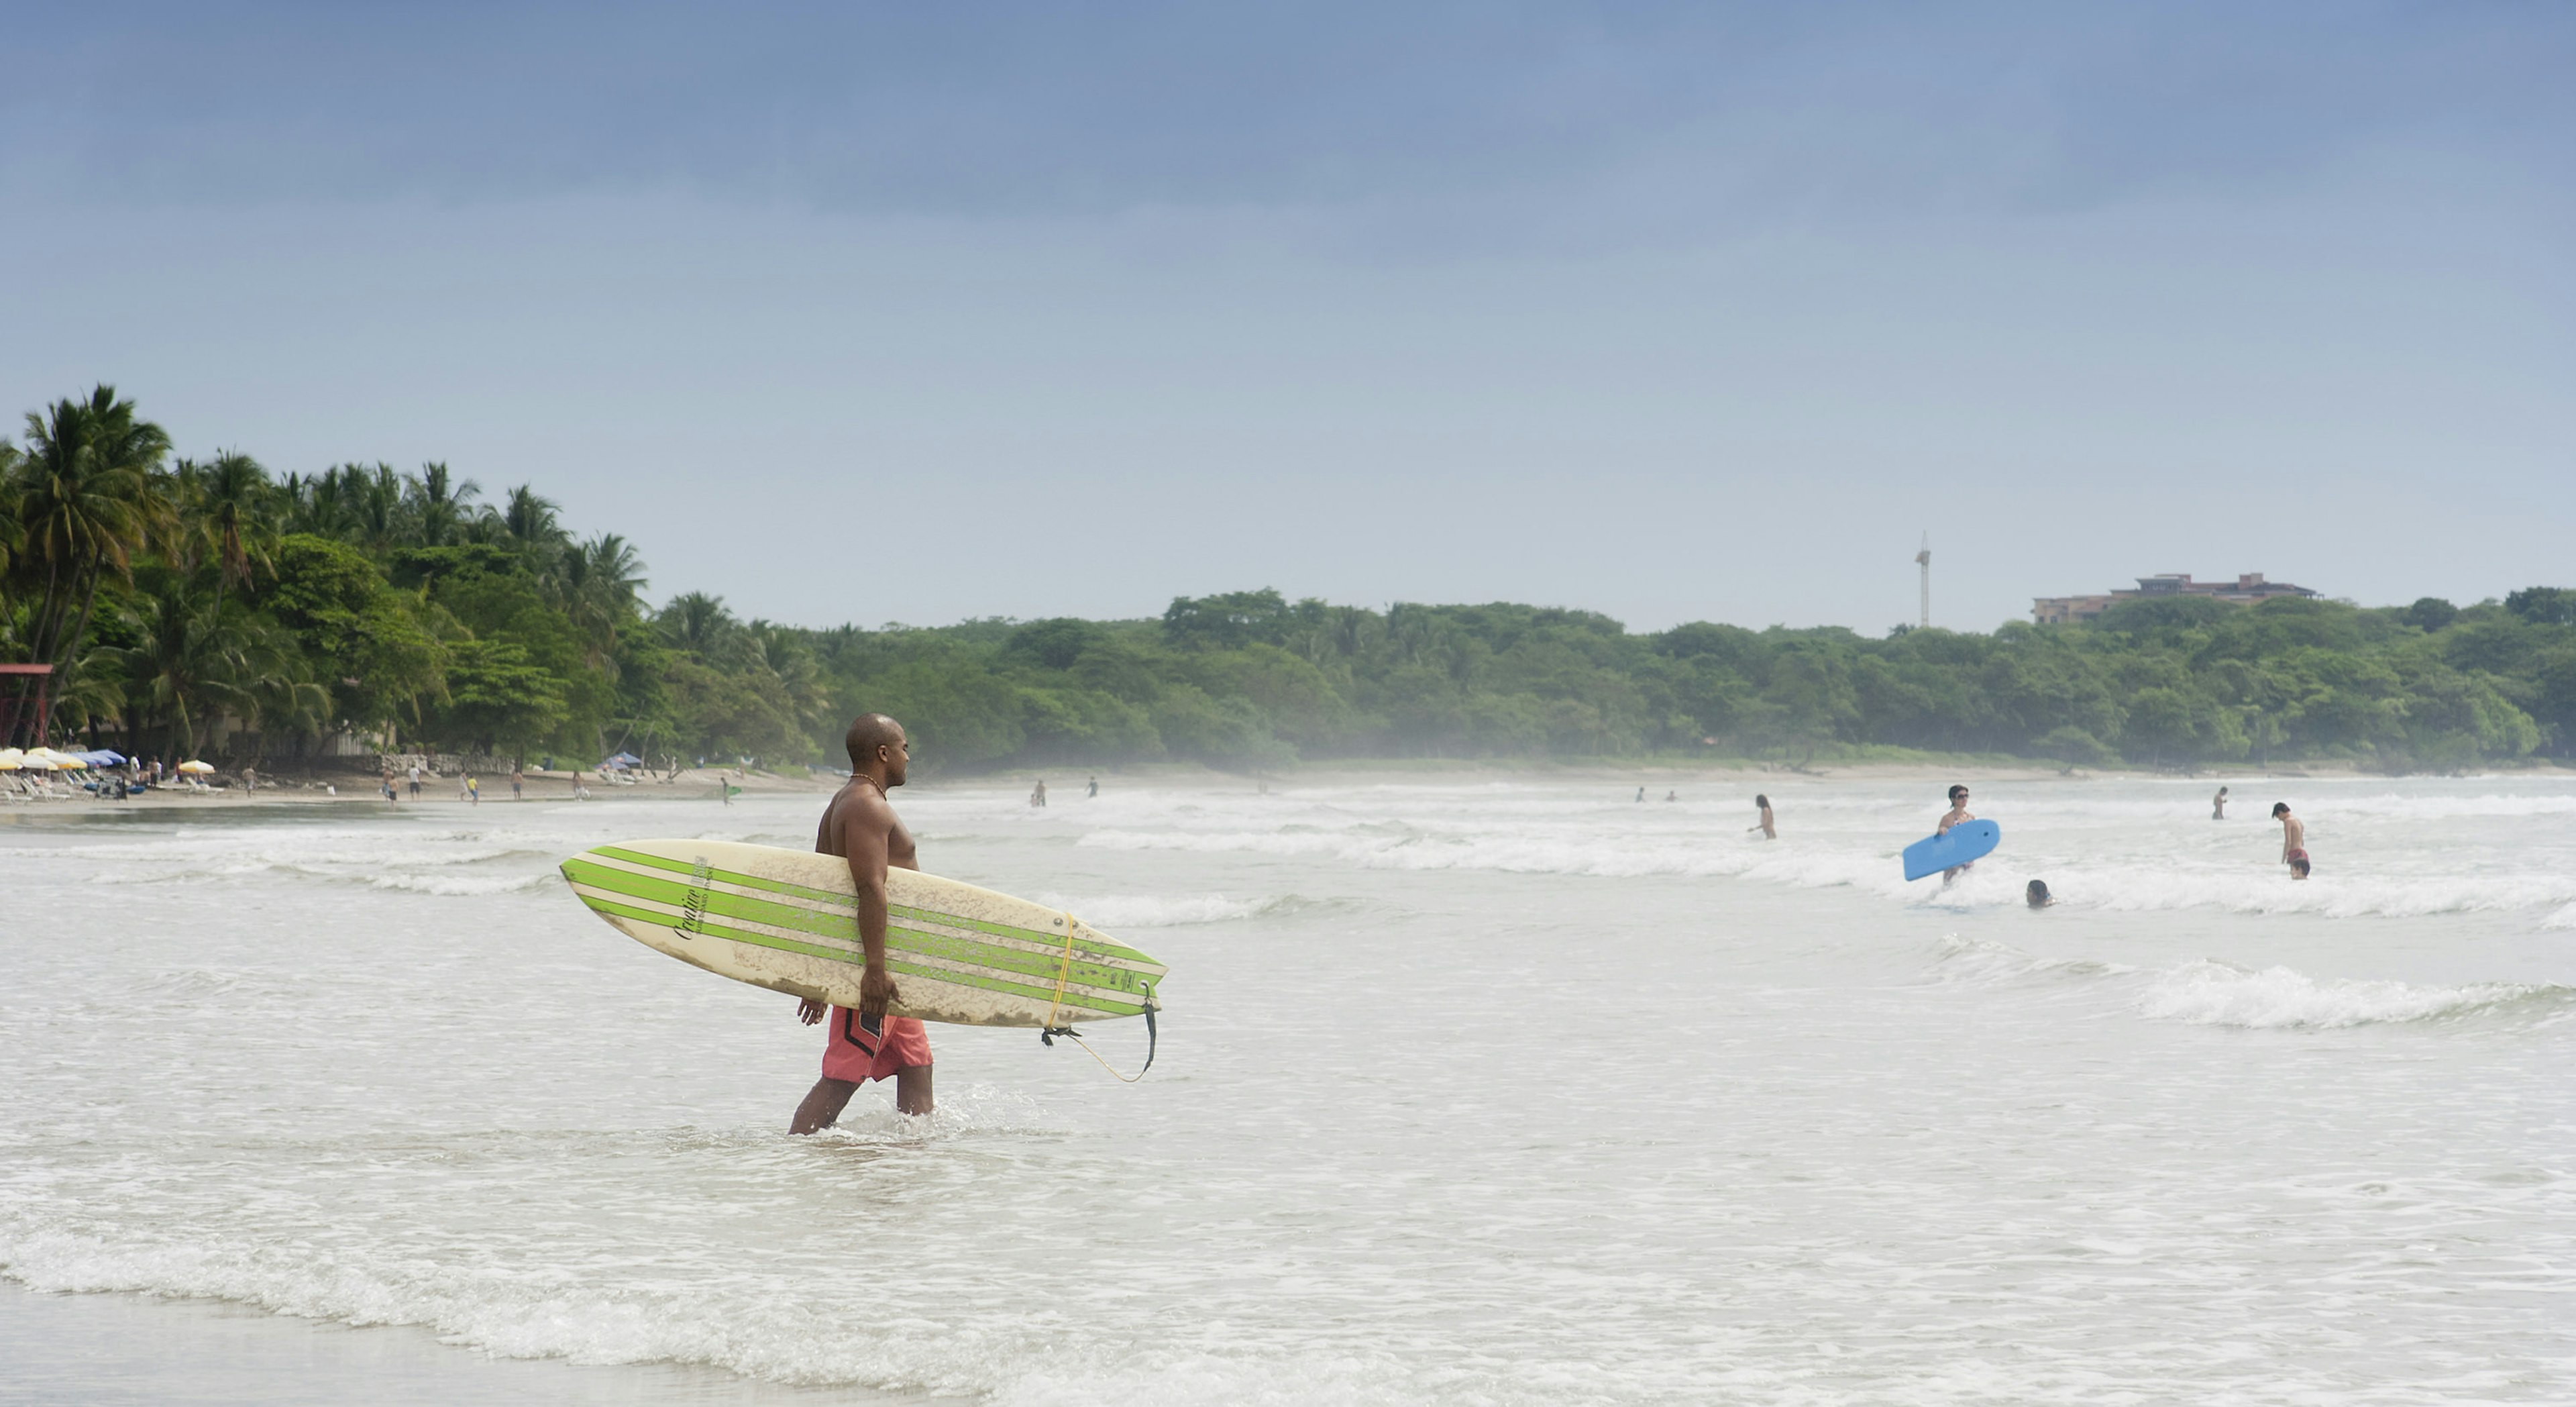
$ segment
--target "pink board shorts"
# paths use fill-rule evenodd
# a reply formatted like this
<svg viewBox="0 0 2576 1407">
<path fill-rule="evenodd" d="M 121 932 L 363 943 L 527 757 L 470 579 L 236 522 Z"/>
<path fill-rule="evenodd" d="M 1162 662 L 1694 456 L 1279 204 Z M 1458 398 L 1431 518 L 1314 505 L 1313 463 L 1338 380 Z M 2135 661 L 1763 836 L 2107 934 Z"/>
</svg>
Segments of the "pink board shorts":
<svg viewBox="0 0 2576 1407">
<path fill-rule="evenodd" d="M 881 1030 L 870 1030 L 871 1023 L 854 1009 L 832 1007 L 826 1024 L 831 1035 L 822 1061 L 823 1077 L 858 1084 L 889 1077 L 906 1068 L 933 1064 L 925 1024 L 918 1019 L 890 1015 L 883 1018 Z"/>
</svg>

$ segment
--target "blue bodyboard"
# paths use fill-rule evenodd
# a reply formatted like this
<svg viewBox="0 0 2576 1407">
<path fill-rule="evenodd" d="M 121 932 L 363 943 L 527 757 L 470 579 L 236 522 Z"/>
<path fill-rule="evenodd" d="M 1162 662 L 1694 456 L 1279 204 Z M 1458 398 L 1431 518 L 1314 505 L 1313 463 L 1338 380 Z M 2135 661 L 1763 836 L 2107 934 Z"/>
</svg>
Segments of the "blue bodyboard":
<svg viewBox="0 0 2576 1407">
<path fill-rule="evenodd" d="M 1919 841 L 1905 848 L 1902 854 L 1906 881 L 1911 881 L 1982 858 L 1996 848 L 2000 839 L 2000 827 L 1992 820 L 1971 820 L 1957 825 L 1945 833 Z"/>
</svg>

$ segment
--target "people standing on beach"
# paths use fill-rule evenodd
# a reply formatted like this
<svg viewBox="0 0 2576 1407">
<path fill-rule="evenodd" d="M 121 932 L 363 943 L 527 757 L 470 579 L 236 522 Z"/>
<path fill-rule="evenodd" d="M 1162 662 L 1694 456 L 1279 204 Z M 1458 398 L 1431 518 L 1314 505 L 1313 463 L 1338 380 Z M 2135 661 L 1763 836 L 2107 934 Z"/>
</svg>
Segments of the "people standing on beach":
<svg viewBox="0 0 2576 1407">
<path fill-rule="evenodd" d="M 1960 824 L 1977 819 L 1966 809 L 1970 790 L 1963 785 L 1954 784 L 1947 793 L 1952 809 L 1943 816 L 1936 829 L 1936 835 L 1940 835 Z M 1943 873 L 1944 883 L 1949 883 L 1958 875 L 1973 867 L 1972 861 L 1967 864 L 1946 868 Z"/>
<path fill-rule="evenodd" d="M 1756 825 L 1747 828 L 1749 833 L 1756 830 L 1760 831 L 1766 840 L 1776 839 L 1776 831 L 1772 806 L 1766 794 L 1757 794 L 1755 801 L 1758 811 L 1758 819 Z"/>
<path fill-rule="evenodd" d="M 258 776 L 255 766 L 245 766 L 242 771 L 242 776 L 246 795 L 256 791 L 258 783 Z"/>
<path fill-rule="evenodd" d="M 2213 820 L 2221 821 L 2225 820 L 2224 809 L 2228 799 L 2229 789 L 2225 786 L 2221 786 L 2213 799 Z"/>
<path fill-rule="evenodd" d="M 828 804 L 817 833 L 816 852 L 845 859 L 857 890 L 857 924 L 863 949 L 860 1007 L 853 1011 L 808 998 L 800 1002 L 798 1017 L 807 1026 L 830 1019 L 821 1076 L 794 1112 L 790 1133 L 804 1135 L 832 1125 L 861 1084 L 891 1076 L 896 1080 L 896 1109 L 906 1115 L 927 1115 L 933 1110 L 932 1055 L 922 1021 L 888 1014 L 888 1006 L 901 998 L 886 964 L 889 867 L 919 870 L 914 839 L 890 807 L 889 790 L 905 784 L 909 742 L 900 724 L 884 714 L 866 714 L 854 721 L 844 738 L 853 774 Z"/>
<path fill-rule="evenodd" d="M 2292 867 L 2294 878 L 2305 878 L 2310 857 L 2304 847 L 2304 824 L 2292 814 L 2290 805 L 2286 802 L 2278 802 L 2272 810 L 2272 817 L 2283 826 L 2282 862 Z"/>
<path fill-rule="evenodd" d="M 411 801 L 417 802 L 420 798 L 422 786 L 422 767 L 416 763 L 409 767 L 409 788 Z"/>
<path fill-rule="evenodd" d="M 514 802 L 523 800 L 524 774 L 523 769 L 514 768 L 511 778 L 511 784 Z"/>
<path fill-rule="evenodd" d="M 469 775 L 466 779 L 465 784 L 467 798 L 472 804 L 479 805 L 479 780 Z"/>
<path fill-rule="evenodd" d="M 1046 784 L 1042 778 L 1036 782 L 1027 804 L 1033 808 L 1043 808 L 1047 806 L 1046 793 Z"/>
</svg>

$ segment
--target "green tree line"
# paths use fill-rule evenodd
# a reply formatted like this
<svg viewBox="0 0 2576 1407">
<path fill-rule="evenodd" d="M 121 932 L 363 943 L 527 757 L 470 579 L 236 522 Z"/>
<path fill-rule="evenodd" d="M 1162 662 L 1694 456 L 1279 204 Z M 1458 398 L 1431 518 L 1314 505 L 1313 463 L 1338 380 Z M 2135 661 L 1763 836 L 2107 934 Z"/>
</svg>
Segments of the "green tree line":
<svg viewBox="0 0 2576 1407">
<path fill-rule="evenodd" d="M 2333 759 L 2393 770 L 2442 770 L 2576 754 L 2576 591 L 2538 586 L 2463 608 L 2430 598 L 2396 609 L 2287 597 L 2244 607 L 2198 598 L 2127 601 L 2088 624 L 1972 631 L 1746 628 L 1705 622 L 1638 634 L 1595 612 L 1512 604 L 1343 607 L 1262 590 L 1175 600 L 1159 619 L 980 620 L 939 628 L 809 629 L 740 618 L 717 597 L 691 592 L 648 609 L 643 562 L 617 534 L 575 538 L 552 502 L 523 484 L 492 503 L 443 465 L 346 464 L 280 477 L 243 453 L 173 460 L 169 436 L 106 387 L 28 415 L 22 444 L 0 443 L 0 657 L 56 666 L 50 737 L 158 754 L 202 750 L 220 721 L 227 756 L 304 756 L 329 734 L 359 734 L 393 746 L 590 758 L 622 746 L 646 755 L 830 761 L 848 716 L 882 709 L 911 726 L 926 769 L 1185 760 L 1238 769 L 1330 758 L 1606 758 L 1704 753 L 1807 759 L 1877 748 L 2013 754 L 2071 764 L 2187 765 Z"/>
</svg>

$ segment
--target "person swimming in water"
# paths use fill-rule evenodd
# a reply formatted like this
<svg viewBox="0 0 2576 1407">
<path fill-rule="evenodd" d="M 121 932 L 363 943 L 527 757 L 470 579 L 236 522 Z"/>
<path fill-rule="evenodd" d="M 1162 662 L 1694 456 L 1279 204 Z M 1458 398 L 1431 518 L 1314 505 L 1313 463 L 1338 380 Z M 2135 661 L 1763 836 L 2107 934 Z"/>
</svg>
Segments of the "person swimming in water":
<svg viewBox="0 0 2576 1407">
<path fill-rule="evenodd" d="M 2229 789 L 2225 786 L 2221 786 L 2213 799 L 2213 820 L 2224 821 L 2224 809 L 2228 799 Z"/>
<path fill-rule="evenodd" d="M 1772 806 L 1766 794 L 1757 794 L 1755 801 L 1758 811 L 1758 820 L 1755 825 L 1747 828 L 1749 832 L 1759 830 L 1767 840 L 1776 838 L 1776 831 Z"/>
<path fill-rule="evenodd" d="M 2031 879 L 2026 886 L 2026 903 L 2032 910 L 2053 906 L 2054 900 L 2045 881 L 2038 879 Z"/>
</svg>

